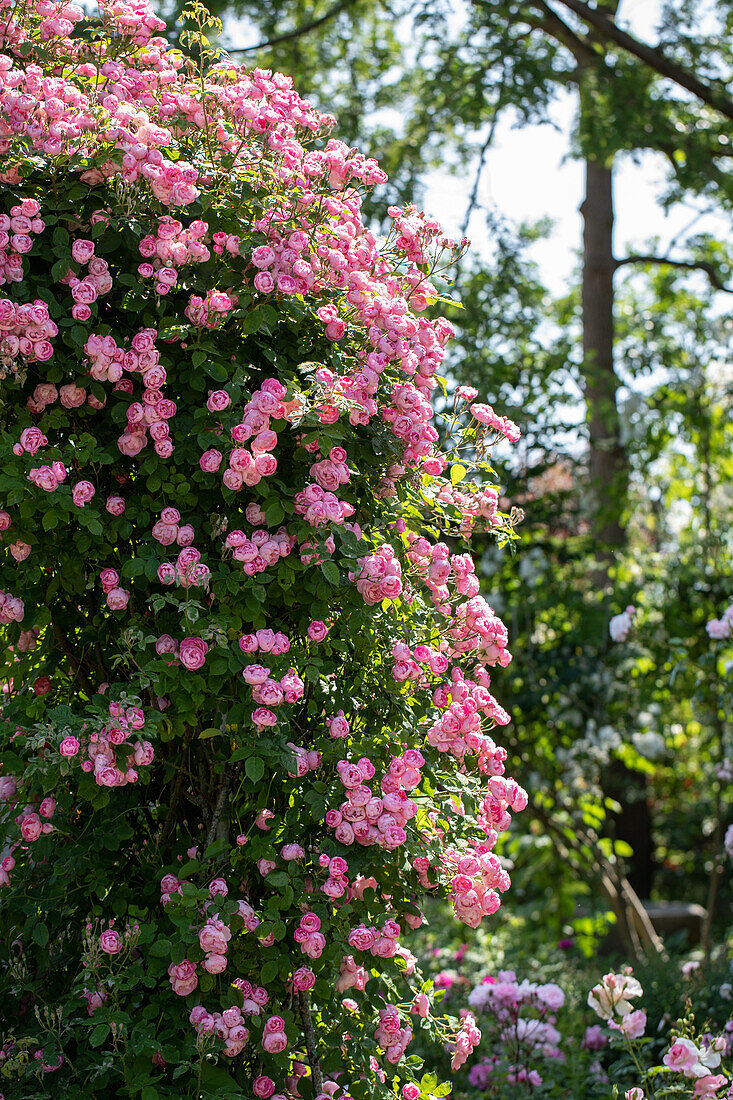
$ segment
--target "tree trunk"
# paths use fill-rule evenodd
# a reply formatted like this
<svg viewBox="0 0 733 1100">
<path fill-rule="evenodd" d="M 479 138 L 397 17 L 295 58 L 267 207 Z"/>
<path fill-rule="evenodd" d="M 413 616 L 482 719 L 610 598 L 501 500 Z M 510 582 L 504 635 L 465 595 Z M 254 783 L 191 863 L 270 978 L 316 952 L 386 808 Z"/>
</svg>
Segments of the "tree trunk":
<svg viewBox="0 0 733 1100">
<path fill-rule="evenodd" d="M 609 584 L 609 569 L 626 542 L 625 519 L 629 477 L 629 464 L 621 436 L 621 423 L 617 402 L 619 383 L 614 367 L 614 339 L 613 166 L 586 160 L 586 193 L 581 208 L 583 219 L 583 277 L 582 286 L 583 372 L 589 442 L 590 520 L 600 547 L 600 561 L 595 577 L 596 584 L 605 590 Z M 628 877 L 631 886 L 643 898 L 651 893 L 653 870 L 652 824 L 646 800 L 646 779 L 615 761 L 609 770 L 606 792 L 621 804 L 621 810 L 614 818 L 614 836 L 630 845 L 633 851 Z M 581 87 L 581 111 L 583 107 L 583 92 Z"/>
<path fill-rule="evenodd" d="M 614 370 L 614 331 L 613 180 L 612 167 L 590 160 L 586 160 L 586 192 L 581 208 L 583 223 L 582 321 L 583 329 L 583 374 L 589 438 L 589 468 L 592 518 L 595 533 L 610 561 L 625 542 L 623 520 L 628 488 L 628 463 L 621 440 L 620 421 L 617 405 L 618 380 Z"/>
</svg>

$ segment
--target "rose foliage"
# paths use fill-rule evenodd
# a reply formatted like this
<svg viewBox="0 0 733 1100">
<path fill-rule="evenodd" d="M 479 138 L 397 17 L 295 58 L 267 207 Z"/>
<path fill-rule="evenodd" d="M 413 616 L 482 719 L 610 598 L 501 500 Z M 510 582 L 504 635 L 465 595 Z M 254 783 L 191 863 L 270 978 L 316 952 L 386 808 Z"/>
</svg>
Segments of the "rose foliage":
<svg viewBox="0 0 733 1100">
<path fill-rule="evenodd" d="M 191 60 L 158 35 L 164 25 L 142 5 L 114 0 L 95 23 L 72 5 L 41 0 L 14 7 L 0 0 L 0 134 L 1 594 L 5 692 L 0 731 L 0 1085 L 5 1097 L 279 1097 L 421 1095 L 419 1058 L 408 1051 L 415 1028 L 465 1054 L 478 1037 L 441 1019 L 405 939 L 419 923 L 425 891 L 451 899 L 457 918 L 474 927 L 497 909 L 510 878 L 492 848 L 527 795 L 505 772 L 506 753 L 492 736 L 510 718 L 491 693 L 490 668 L 509 662 L 506 628 L 483 599 L 465 541 L 476 528 L 513 538 L 485 461 L 489 446 L 516 428 L 465 390 L 435 429 L 430 408 L 451 326 L 425 314 L 438 298 L 433 281 L 460 250 L 417 210 L 391 208 L 392 231 L 379 241 L 361 219 L 361 197 L 385 176 L 377 164 L 327 136 L 333 122 L 299 98 L 288 78 L 207 54 L 202 11 L 192 11 Z"/>
</svg>

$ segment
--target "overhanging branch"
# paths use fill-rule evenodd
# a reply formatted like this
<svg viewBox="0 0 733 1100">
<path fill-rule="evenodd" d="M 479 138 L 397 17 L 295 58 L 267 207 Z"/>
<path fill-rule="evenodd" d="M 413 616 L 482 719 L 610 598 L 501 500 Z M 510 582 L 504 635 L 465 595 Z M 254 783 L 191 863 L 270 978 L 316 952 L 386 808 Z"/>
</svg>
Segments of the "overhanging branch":
<svg viewBox="0 0 733 1100">
<path fill-rule="evenodd" d="M 226 53 L 231 54 L 255 52 L 296 39 L 316 29 L 337 16 L 343 11 L 353 4 L 357 0 L 339 0 L 321 16 L 297 28 L 251 46 L 227 48 Z"/>
<path fill-rule="evenodd" d="M 534 17 L 523 12 L 521 17 L 529 26 L 543 31 L 565 46 L 571 53 L 579 64 L 596 60 L 597 56 L 591 44 L 570 28 L 548 5 L 544 0 L 533 0 L 533 5 L 542 13 L 542 17 Z"/>
<path fill-rule="evenodd" d="M 657 47 L 652 47 L 640 41 L 617 26 L 615 22 L 596 8 L 591 7 L 582 0 L 558 0 L 565 6 L 592 26 L 603 37 L 614 42 L 626 51 L 644 62 L 661 75 L 673 81 L 690 92 L 703 102 L 733 121 L 733 101 L 720 90 L 701 81 L 691 72 L 668 57 Z"/>
<path fill-rule="evenodd" d="M 710 283 L 717 290 L 728 293 L 733 293 L 733 288 L 725 285 L 715 267 L 712 263 L 702 260 L 678 260 L 667 257 L 648 254 L 632 254 L 614 261 L 614 269 L 631 264 L 650 264 L 665 265 L 690 270 L 701 270 L 706 274 Z"/>
</svg>

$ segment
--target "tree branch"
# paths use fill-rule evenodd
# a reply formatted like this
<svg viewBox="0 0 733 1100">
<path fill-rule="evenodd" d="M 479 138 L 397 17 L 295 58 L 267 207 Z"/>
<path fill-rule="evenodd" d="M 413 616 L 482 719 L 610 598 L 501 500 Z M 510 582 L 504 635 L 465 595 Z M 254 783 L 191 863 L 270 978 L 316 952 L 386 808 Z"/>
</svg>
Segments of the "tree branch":
<svg viewBox="0 0 733 1100">
<path fill-rule="evenodd" d="M 312 1084 L 314 1095 L 318 1096 L 323 1090 L 323 1079 L 318 1052 L 317 1042 L 310 1011 L 308 994 L 304 990 L 295 993 L 303 1025 L 307 1054 L 311 1070 Z"/>
<path fill-rule="evenodd" d="M 531 0 L 532 5 L 542 12 L 542 18 L 532 17 L 525 13 L 521 13 L 521 19 L 533 28 L 542 30 L 554 38 L 568 49 L 579 64 L 590 61 L 597 60 L 597 55 L 588 41 L 582 38 L 565 23 L 548 5 L 544 0 Z"/>
<path fill-rule="evenodd" d="M 581 0 L 558 0 L 565 6 L 592 26 L 604 38 L 613 41 L 623 49 L 647 64 L 662 76 L 667 78 L 689 91 L 699 99 L 728 118 L 733 120 L 733 101 L 721 91 L 701 81 L 691 72 L 668 57 L 657 47 L 652 47 L 640 41 L 617 26 L 615 22 L 597 8 L 593 8 Z"/>
<path fill-rule="evenodd" d="M 296 39 L 316 29 L 337 16 L 357 0 L 338 0 L 335 4 L 319 17 L 299 27 L 248 47 L 234 47 L 226 49 L 227 54 L 255 52 Z"/>
<path fill-rule="evenodd" d="M 218 826 L 222 816 L 226 799 L 229 789 L 230 783 L 230 779 L 229 775 L 225 773 L 222 780 L 218 793 L 204 847 L 204 852 L 211 845 L 216 838 Z"/>
<path fill-rule="evenodd" d="M 614 261 L 614 269 L 631 264 L 652 264 L 665 265 L 690 270 L 701 270 L 707 274 L 710 283 L 715 289 L 728 293 L 733 293 L 733 287 L 726 286 L 721 279 L 716 269 L 712 263 L 702 260 L 678 260 L 663 256 L 639 254 L 632 254 Z"/>
</svg>

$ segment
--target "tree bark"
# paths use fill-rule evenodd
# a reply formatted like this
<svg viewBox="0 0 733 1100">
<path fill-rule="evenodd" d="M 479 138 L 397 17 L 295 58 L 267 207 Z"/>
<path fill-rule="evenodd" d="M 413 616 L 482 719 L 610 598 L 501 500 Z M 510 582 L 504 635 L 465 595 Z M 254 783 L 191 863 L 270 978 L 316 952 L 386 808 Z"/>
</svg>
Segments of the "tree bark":
<svg viewBox="0 0 733 1100">
<path fill-rule="evenodd" d="M 613 253 L 613 166 L 588 159 L 586 163 L 586 192 L 581 208 L 583 220 L 582 320 L 583 330 L 583 372 L 588 434 L 588 456 L 590 487 L 590 519 L 600 547 L 600 562 L 594 579 L 599 588 L 609 588 L 609 569 L 626 544 L 625 516 L 629 482 L 629 462 L 622 440 L 618 400 L 619 382 L 614 365 L 614 273 L 617 266 Z M 650 896 L 653 876 L 652 822 L 646 799 L 646 779 L 615 761 L 609 769 L 606 791 L 621 804 L 621 810 L 614 818 L 614 834 L 633 848 L 628 878 L 633 890 L 642 896 Z M 581 112 L 584 108 L 583 88 L 581 84 Z"/>
<path fill-rule="evenodd" d="M 581 211 L 583 222 L 582 318 L 583 334 L 583 374 L 589 444 L 588 450 L 592 518 L 596 535 L 610 560 L 625 543 L 623 517 L 628 488 L 628 463 L 622 443 L 617 398 L 619 384 L 614 367 L 614 333 L 613 178 L 612 167 L 592 160 L 586 160 L 586 189 Z"/>
</svg>

